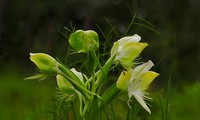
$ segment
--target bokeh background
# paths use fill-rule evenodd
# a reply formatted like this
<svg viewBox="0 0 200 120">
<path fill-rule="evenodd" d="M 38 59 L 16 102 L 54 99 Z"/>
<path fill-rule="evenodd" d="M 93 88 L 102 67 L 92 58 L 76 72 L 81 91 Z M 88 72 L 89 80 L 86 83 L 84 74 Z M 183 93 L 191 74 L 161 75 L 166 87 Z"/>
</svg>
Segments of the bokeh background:
<svg viewBox="0 0 200 120">
<path fill-rule="evenodd" d="M 70 35 L 64 27 L 71 29 L 93 29 L 98 31 L 102 44 L 105 40 L 98 27 L 99 26 L 106 34 L 113 26 L 119 35 L 110 41 L 111 44 L 123 35 L 135 15 L 146 20 L 152 24 L 154 31 L 142 25 L 148 24 L 138 18 L 137 22 L 142 24 L 133 24 L 130 29 L 127 35 L 138 34 L 142 37 L 142 42 L 149 42 L 149 47 L 142 53 L 141 57 L 144 61 L 151 59 L 155 64 L 154 70 L 160 73 L 160 76 L 156 79 L 152 85 L 153 95 L 155 100 L 151 103 L 153 111 L 150 119 L 164 120 L 161 109 L 163 109 L 167 119 L 180 120 L 178 119 L 186 120 L 190 119 L 195 120 L 199 119 L 200 103 L 198 102 L 200 99 L 200 69 L 200 37 L 199 33 L 200 23 L 200 0 L 173 0 L 169 1 L 163 0 L 58 0 L 60 1 L 52 0 L 0 0 L 0 120 L 41 120 L 52 119 L 52 113 L 55 109 L 54 99 L 56 90 L 55 81 L 50 79 L 41 82 L 35 81 L 23 81 L 24 78 L 37 72 L 34 65 L 29 61 L 29 52 L 42 52 L 47 53 L 62 60 L 65 58 L 68 48 L 67 40 L 63 35 Z M 168 84 L 170 80 L 170 88 Z"/>
</svg>

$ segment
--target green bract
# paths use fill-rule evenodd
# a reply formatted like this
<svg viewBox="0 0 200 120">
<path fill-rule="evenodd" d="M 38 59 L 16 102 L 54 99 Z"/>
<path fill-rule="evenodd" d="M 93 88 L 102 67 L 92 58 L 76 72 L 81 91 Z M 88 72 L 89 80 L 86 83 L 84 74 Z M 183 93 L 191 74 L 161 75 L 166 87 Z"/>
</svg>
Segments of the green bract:
<svg viewBox="0 0 200 120">
<path fill-rule="evenodd" d="M 54 58 L 47 54 L 43 53 L 30 53 L 30 57 L 31 61 L 35 64 L 42 73 L 49 74 L 56 73 L 57 62 Z"/>
<path fill-rule="evenodd" d="M 78 30 L 76 31 L 70 35 L 69 40 L 70 45 L 80 53 L 83 52 L 81 53 L 86 53 L 90 51 L 96 51 L 99 47 L 99 39 L 98 35 L 95 31 L 89 30 L 85 31 L 81 30 Z"/>
<path fill-rule="evenodd" d="M 142 52 L 144 48 L 148 46 L 148 44 L 146 43 L 140 43 L 141 37 L 139 35 L 135 34 L 136 35 L 121 38 L 121 39 L 114 43 L 114 44 L 111 50 L 111 57 L 114 54 L 116 54 L 115 61 L 115 63 L 119 64 L 118 63 L 122 64 L 123 67 L 127 69 L 131 68 L 133 65 L 133 60 Z"/>
<path fill-rule="evenodd" d="M 144 100 L 145 98 L 149 98 L 144 95 L 146 95 L 144 91 L 146 90 L 149 85 L 159 74 L 155 72 L 151 71 L 148 70 L 154 65 L 151 60 L 147 62 L 142 64 L 133 69 L 130 69 L 127 71 L 122 72 L 118 79 L 117 83 L 117 87 L 120 89 L 125 90 L 123 91 L 128 91 L 129 98 L 130 100 L 133 95 L 137 101 L 142 105 L 142 107 L 150 113 L 151 113 L 150 110 L 146 104 Z"/>
</svg>

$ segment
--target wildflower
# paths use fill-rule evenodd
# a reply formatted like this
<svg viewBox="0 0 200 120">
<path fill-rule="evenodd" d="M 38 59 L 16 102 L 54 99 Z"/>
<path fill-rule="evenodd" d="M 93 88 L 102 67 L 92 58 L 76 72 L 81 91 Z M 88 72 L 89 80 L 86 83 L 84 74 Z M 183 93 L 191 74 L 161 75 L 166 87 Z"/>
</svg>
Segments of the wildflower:
<svg viewBox="0 0 200 120">
<path fill-rule="evenodd" d="M 57 61 L 52 57 L 50 55 L 43 53 L 30 53 L 30 58 L 31 60 L 37 67 L 41 72 L 47 74 L 51 74 L 56 72 Z"/>
<path fill-rule="evenodd" d="M 91 30 L 84 31 L 82 30 L 77 30 L 77 31 L 71 34 L 69 40 L 70 45 L 80 53 L 83 52 L 81 53 L 86 53 L 90 51 L 94 51 L 98 49 L 99 47 L 99 39 L 98 35 L 95 31 Z"/>
<path fill-rule="evenodd" d="M 129 102 L 132 96 L 135 97 L 135 98 L 144 109 L 150 113 L 151 113 L 150 109 L 149 109 L 144 100 L 147 99 L 151 99 L 145 95 L 147 95 L 148 94 L 144 91 L 148 88 L 149 85 L 159 74 L 155 72 L 151 71 L 149 71 L 154 64 L 153 65 L 152 61 L 148 61 L 148 62 L 142 64 L 133 69 L 132 68 L 127 71 L 123 71 L 119 77 L 117 83 L 117 87 L 122 90 L 127 91 L 128 91 L 129 100 Z"/>
<path fill-rule="evenodd" d="M 121 39 L 114 43 L 114 44 L 111 50 L 111 56 L 115 54 L 116 54 L 116 56 L 114 61 L 118 64 L 118 63 L 122 64 L 123 67 L 127 69 L 131 68 L 133 65 L 133 60 L 142 52 L 144 48 L 148 46 L 148 44 L 146 43 L 140 43 L 141 37 L 139 35 L 135 34 L 136 35 L 121 38 Z"/>
</svg>

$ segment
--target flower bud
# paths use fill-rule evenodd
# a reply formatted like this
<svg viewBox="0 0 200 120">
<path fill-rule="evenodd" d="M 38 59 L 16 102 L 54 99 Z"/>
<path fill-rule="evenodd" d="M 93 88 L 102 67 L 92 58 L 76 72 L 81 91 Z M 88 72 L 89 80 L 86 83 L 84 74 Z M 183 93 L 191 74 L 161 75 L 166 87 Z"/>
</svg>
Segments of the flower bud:
<svg viewBox="0 0 200 120">
<path fill-rule="evenodd" d="M 31 60 L 37 67 L 42 73 L 49 74 L 56 73 L 56 70 L 57 62 L 54 58 L 47 54 L 43 53 L 30 53 L 30 58 Z"/>
<path fill-rule="evenodd" d="M 70 45 L 80 53 L 83 52 L 81 53 L 86 53 L 93 50 L 96 51 L 99 47 L 99 39 L 98 35 L 95 31 L 89 30 L 85 31 L 81 30 L 77 30 L 77 31 L 71 34 L 69 38 L 69 41 Z"/>
<path fill-rule="evenodd" d="M 146 43 L 140 43 L 141 37 L 139 35 L 135 34 L 136 35 L 121 38 L 121 39 L 114 43 L 114 44 L 111 50 L 111 57 L 114 54 L 116 54 L 115 61 L 115 63 L 119 63 L 123 65 L 123 67 L 125 67 L 127 69 L 131 68 L 133 65 L 133 60 L 142 52 L 144 48 L 148 46 L 148 44 Z"/>
<path fill-rule="evenodd" d="M 57 74 L 59 75 L 56 76 L 57 84 L 60 90 L 66 93 L 71 94 L 74 92 L 74 88 L 70 83 L 70 82 L 66 80 L 68 79 L 66 79 L 61 75 Z"/>
</svg>

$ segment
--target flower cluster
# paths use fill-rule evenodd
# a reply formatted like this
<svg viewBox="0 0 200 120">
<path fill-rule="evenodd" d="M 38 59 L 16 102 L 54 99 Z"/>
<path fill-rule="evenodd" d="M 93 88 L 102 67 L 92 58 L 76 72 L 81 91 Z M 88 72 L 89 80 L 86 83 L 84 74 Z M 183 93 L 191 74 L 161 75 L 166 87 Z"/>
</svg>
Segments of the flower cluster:
<svg viewBox="0 0 200 120">
<path fill-rule="evenodd" d="M 140 42 L 141 38 L 140 36 L 136 34 L 132 36 L 124 37 L 115 42 L 111 50 L 110 57 L 104 65 L 101 65 L 97 56 L 96 53 L 99 47 L 99 39 L 98 35 L 95 31 L 89 30 L 85 31 L 79 30 L 71 34 L 69 38 L 69 42 L 72 48 L 73 48 L 79 53 L 86 53 L 89 62 L 87 63 L 89 67 L 88 70 L 91 76 L 87 76 L 83 73 L 79 72 L 74 68 L 71 69 L 56 60 L 52 57 L 47 54 L 43 53 L 31 53 L 30 56 L 31 61 L 35 64 L 41 73 L 37 75 L 27 78 L 28 79 L 43 79 L 49 76 L 56 76 L 58 87 L 62 93 L 64 93 L 66 100 L 69 101 L 78 98 L 80 103 L 79 102 L 80 110 L 80 116 L 85 119 L 92 116 L 89 111 L 96 107 L 99 111 L 103 109 L 103 105 L 109 104 L 120 91 L 128 91 L 129 102 L 133 96 L 145 110 L 151 113 L 148 107 L 145 102 L 145 99 L 149 99 L 145 91 L 149 85 L 159 74 L 153 71 L 149 71 L 154 65 L 152 61 L 150 60 L 147 62 L 140 65 L 136 66 L 135 60 L 140 54 L 149 44 Z M 107 76 L 110 69 L 113 64 L 122 65 L 124 69 L 118 79 L 116 83 L 111 86 L 101 94 L 102 90 L 102 86 L 107 82 Z M 96 69 L 99 68 L 99 70 Z"/>
</svg>

